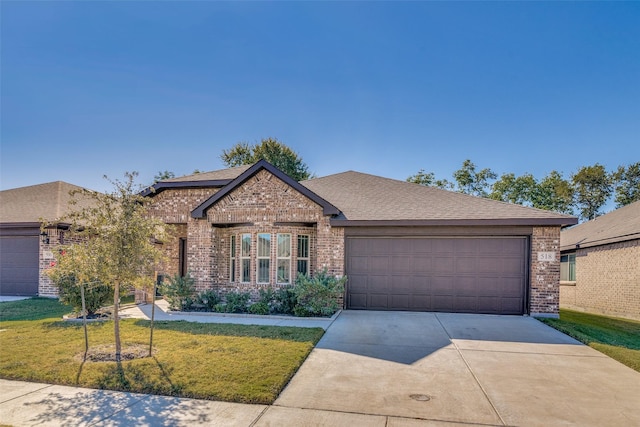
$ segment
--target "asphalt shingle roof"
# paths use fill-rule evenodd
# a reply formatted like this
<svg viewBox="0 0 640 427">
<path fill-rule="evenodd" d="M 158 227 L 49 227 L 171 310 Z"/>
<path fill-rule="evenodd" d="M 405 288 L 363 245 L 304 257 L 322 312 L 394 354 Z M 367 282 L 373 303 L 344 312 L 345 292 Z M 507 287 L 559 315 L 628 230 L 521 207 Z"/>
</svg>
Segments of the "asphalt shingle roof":
<svg viewBox="0 0 640 427">
<path fill-rule="evenodd" d="M 236 178 L 253 165 L 244 165 L 236 167 L 214 171 L 204 172 L 159 181 L 163 183 L 180 182 L 214 181 L 217 180 L 231 180 Z"/>
<path fill-rule="evenodd" d="M 578 244 L 581 248 L 631 240 L 640 239 L 640 200 L 589 221 L 561 231 L 561 250 L 568 250 L 575 249 Z"/>
<path fill-rule="evenodd" d="M 72 198 L 69 192 L 83 189 L 81 187 L 61 181 L 47 183 L 0 191 L 0 223 L 32 223 L 39 222 L 41 218 L 52 221 L 61 217 L 68 213 L 70 208 L 69 202 Z M 89 206 L 89 202 L 78 197 L 78 208 Z"/>
<path fill-rule="evenodd" d="M 397 221 L 406 220 L 410 221 L 467 220 L 512 220 L 521 224 L 528 223 L 532 225 L 548 223 L 563 224 L 571 224 L 577 222 L 575 217 L 558 213 L 511 204 L 406 182 L 352 171 L 300 182 L 306 187 L 328 201 L 341 210 L 346 220 L 353 221 Z"/>
</svg>

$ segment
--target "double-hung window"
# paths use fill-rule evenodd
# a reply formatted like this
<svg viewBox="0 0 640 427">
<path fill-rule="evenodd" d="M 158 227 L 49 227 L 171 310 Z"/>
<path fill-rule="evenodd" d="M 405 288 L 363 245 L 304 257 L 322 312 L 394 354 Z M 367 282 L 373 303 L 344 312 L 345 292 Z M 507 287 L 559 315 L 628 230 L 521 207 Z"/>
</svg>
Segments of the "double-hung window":
<svg viewBox="0 0 640 427">
<path fill-rule="evenodd" d="M 310 249 L 309 251 L 310 240 L 309 235 L 297 235 L 297 273 L 302 274 L 309 275 L 309 257 Z"/>
<path fill-rule="evenodd" d="M 232 235 L 230 239 L 230 275 L 229 273 L 230 282 L 235 282 L 236 280 L 236 236 Z"/>
<path fill-rule="evenodd" d="M 575 266 L 575 256 L 576 258 L 575 252 L 571 254 L 561 255 L 560 274 L 560 281 L 576 281 L 575 274 L 576 271 Z"/>
<path fill-rule="evenodd" d="M 291 281 L 290 274 L 291 276 L 291 234 L 277 234 L 277 276 L 276 283 L 281 284 L 289 284 Z"/>
<path fill-rule="evenodd" d="M 259 233 L 257 239 L 257 283 L 266 284 L 270 283 L 270 268 L 271 246 L 271 235 L 267 233 Z"/>
<path fill-rule="evenodd" d="M 251 234 L 242 234 L 241 248 L 241 252 L 240 256 L 241 260 L 241 282 L 245 283 L 249 283 L 251 280 L 250 273 L 251 275 Z"/>
</svg>

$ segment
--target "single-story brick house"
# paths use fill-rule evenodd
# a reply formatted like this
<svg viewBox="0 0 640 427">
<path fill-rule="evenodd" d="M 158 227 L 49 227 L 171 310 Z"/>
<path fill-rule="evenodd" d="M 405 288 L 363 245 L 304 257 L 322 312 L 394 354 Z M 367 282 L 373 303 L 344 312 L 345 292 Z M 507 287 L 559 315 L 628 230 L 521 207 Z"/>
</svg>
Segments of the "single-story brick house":
<svg viewBox="0 0 640 427">
<path fill-rule="evenodd" d="M 41 219 L 54 220 L 67 214 L 70 208 L 71 192 L 82 190 L 82 187 L 59 181 L 0 191 L 0 296 L 57 296 L 57 290 L 45 273 L 54 260 L 54 252 L 59 244 L 64 243 L 65 233 L 69 224 L 59 223 L 41 232 Z M 78 208 L 89 206 L 87 200 L 77 196 Z"/>
<path fill-rule="evenodd" d="M 562 307 L 640 320 L 640 200 L 579 225 L 561 231 L 561 271 L 560 302 Z"/>
<path fill-rule="evenodd" d="M 159 182 L 142 193 L 154 198 L 151 214 L 175 226 L 175 239 L 164 243 L 170 260 L 164 269 L 163 274 L 192 274 L 199 290 L 210 289 L 251 291 L 255 297 L 259 288 L 291 284 L 298 273 L 309 273 L 326 268 L 332 274 L 349 276 L 343 306 L 348 309 L 433 311 L 557 316 L 559 303 L 560 252 L 560 226 L 578 223 L 575 217 L 496 201 L 351 171 L 305 181 L 297 182 L 264 160 L 253 165 L 197 174 Z"/>
</svg>

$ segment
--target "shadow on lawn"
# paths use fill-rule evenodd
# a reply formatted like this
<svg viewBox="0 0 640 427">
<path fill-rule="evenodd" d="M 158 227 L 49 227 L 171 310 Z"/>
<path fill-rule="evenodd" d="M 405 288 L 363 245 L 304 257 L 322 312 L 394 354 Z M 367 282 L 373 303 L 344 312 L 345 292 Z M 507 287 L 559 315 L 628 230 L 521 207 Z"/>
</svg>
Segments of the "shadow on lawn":
<svg viewBox="0 0 640 427">
<path fill-rule="evenodd" d="M 273 326 L 200 323 L 184 321 L 155 321 L 154 326 L 155 330 L 167 330 L 192 334 L 215 335 L 237 337 L 248 337 L 274 339 L 278 339 L 299 342 L 308 342 L 317 343 L 324 334 L 323 328 L 305 328 Z M 148 328 L 150 324 L 150 320 L 137 320 L 133 323 L 137 326 Z"/>
</svg>

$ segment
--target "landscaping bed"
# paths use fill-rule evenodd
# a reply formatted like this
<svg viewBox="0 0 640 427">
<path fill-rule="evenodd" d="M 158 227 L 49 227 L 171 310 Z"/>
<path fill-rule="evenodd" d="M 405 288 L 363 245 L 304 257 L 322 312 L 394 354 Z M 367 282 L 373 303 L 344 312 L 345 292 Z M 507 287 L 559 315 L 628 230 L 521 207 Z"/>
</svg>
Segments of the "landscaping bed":
<svg viewBox="0 0 640 427">
<path fill-rule="evenodd" d="M 136 358 L 118 363 L 97 358 L 84 358 L 84 335 L 82 326 L 62 321 L 62 316 L 72 310 L 55 300 L 33 299 L 21 301 L 0 303 L 0 378 L 116 390 L 247 403 L 272 404 L 324 333 L 321 328 L 305 328 L 198 323 L 179 321 L 155 322 L 153 357 L 142 357 L 149 346 L 149 321 L 129 319 L 121 320 L 122 349 L 136 349 Z M 114 342 L 112 321 L 88 324 L 89 349 L 107 350 Z"/>
<path fill-rule="evenodd" d="M 587 313 L 561 309 L 559 319 L 538 319 L 550 326 L 580 341 L 639 372 L 640 372 L 640 322 L 631 320 L 603 316 Z"/>
</svg>

